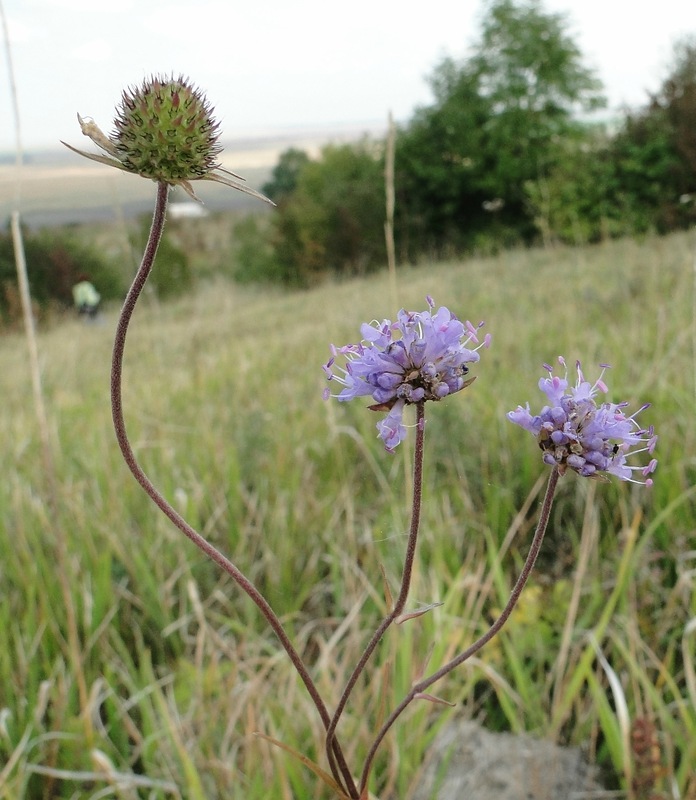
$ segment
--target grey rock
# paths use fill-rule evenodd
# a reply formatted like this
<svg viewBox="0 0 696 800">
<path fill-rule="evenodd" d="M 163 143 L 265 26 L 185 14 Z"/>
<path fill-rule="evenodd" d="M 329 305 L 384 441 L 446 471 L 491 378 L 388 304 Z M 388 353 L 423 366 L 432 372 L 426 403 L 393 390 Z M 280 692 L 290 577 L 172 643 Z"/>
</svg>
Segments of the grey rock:
<svg viewBox="0 0 696 800">
<path fill-rule="evenodd" d="M 526 735 L 491 733 L 472 721 L 454 720 L 439 733 L 432 746 L 425 769 L 411 800 L 589 800 L 606 796 L 606 792 L 596 781 L 593 768 L 585 762 L 579 748 L 566 748 Z"/>
</svg>

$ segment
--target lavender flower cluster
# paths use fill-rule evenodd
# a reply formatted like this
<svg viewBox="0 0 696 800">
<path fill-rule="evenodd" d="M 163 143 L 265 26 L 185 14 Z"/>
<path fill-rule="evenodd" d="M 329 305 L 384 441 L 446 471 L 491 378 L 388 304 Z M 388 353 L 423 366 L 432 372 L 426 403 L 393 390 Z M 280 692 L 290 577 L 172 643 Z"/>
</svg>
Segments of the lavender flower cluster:
<svg viewBox="0 0 696 800">
<path fill-rule="evenodd" d="M 543 462 L 558 468 L 561 475 L 569 468 L 584 477 L 598 478 L 602 472 L 613 475 L 623 480 L 652 485 L 652 480 L 648 477 L 655 469 L 657 462 L 653 457 L 646 466 L 629 466 L 626 462 L 627 457 L 642 452 L 653 453 L 657 440 L 652 426 L 644 430 L 636 420 L 637 415 L 650 406 L 644 403 L 631 417 L 624 414 L 627 403 L 597 403 L 595 398 L 608 390 L 603 378 L 607 365 L 602 365 L 602 372 L 593 385 L 585 380 L 580 363 L 576 361 L 577 379 L 575 386 L 568 385 L 566 364 L 563 358 L 558 358 L 565 371 L 564 377 L 554 376 L 552 366 L 544 365 L 550 376 L 539 380 L 539 387 L 548 398 L 549 404 L 544 406 L 539 414 L 532 415 L 528 404 L 508 413 L 508 419 L 534 434 L 543 453 Z M 645 481 L 636 480 L 632 476 L 635 471 L 640 472 Z"/>
<path fill-rule="evenodd" d="M 480 357 L 477 350 L 490 344 L 489 334 L 479 344 L 476 327 L 469 322 L 463 323 L 444 306 L 433 313 L 435 302 L 428 296 L 429 310 L 418 312 L 400 311 L 395 322 L 388 320 L 361 325 L 362 342 L 338 347 L 332 346 L 332 358 L 323 366 L 328 380 L 336 380 L 344 387 L 337 397 L 340 402 L 370 395 L 375 402 L 369 409 L 388 412 L 387 416 L 376 425 L 387 451 L 392 451 L 407 435 L 402 415 L 405 406 L 430 400 L 438 401 L 461 390 L 472 383 L 475 378 L 465 378 L 469 370 L 467 364 L 478 362 Z M 345 367 L 338 366 L 335 361 L 338 355 L 345 357 Z M 324 395 L 327 399 L 331 395 L 327 386 Z M 472 349 L 470 343 L 478 345 Z"/>
<path fill-rule="evenodd" d="M 344 387 L 335 397 L 342 402 L 369 395 L 375 402 L 369 408 L 376 411 L 388 411 L 387 416 L 377 424 L 378 434 L 388 451 L 392 451 L 407 435 L 402 413 L 407 405 L 448 397 L 471 384 L 475 378 L 466 378 L 470 364 L 480 361 L 478 349 L 489 346 L 491 338 L 488 333 L 480 343 L 477 334 L 483 323 L 475 327 L 469 322 L 463 323 L 444 306 L 434 311 L 434 301 L 427 297 L 429 310 L 418 312 L 400 311 L 395 322 L 387 320 L 361 325 L 362 342 L 332 348 L 332 356 L 323 368 L 329 381 L 337 381 Z M 528 403 L 507 414 L 509 420 L 529 431 L 536 437 L 545 462 L 563 474 L 569 469 L 584 477 L 603 478 L 606 473 L 622 480 L 649 485 L 658 461 L 652 457 L 646 466 L 628 465 L 627 458 L 642 452 L 653 453 L 657 440 L 652 427 L 642 428 L 635 418 L 650 405 L 645 404 L 629 417 L 624 414 L 627 403 L 597 403 L 597 396 L 608 391 L 603 379 L 607 365 L 602 365 L 602 372 L 594 384 L 586 381 L 578 361 L 576 385 L 569 384 L 565 359 L 558 357 L 565 371 L 564 377 L 554 376 L 552 367 L 544 365 L 549 375 L 538 382 L 548 401 L 539 414 L 533 415 Z M 345 367 L 336 363 L 339 356 L 345 357 Z M 323 397 L 332 396 L 327 387 Z M 643 480 L 633 477 L 638 471 Z"/>
</svg>

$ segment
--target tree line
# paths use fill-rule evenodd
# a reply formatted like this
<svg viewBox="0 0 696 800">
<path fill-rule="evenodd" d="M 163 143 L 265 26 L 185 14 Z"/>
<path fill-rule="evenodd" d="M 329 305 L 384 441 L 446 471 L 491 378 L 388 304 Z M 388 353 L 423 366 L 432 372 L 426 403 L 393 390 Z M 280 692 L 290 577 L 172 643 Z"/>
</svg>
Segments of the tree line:
<svg viewBox="0 0 696 800">
<path fill-rule="evenodd" d="M 560 242 L 582 244 L 609 237 L 676 230 L 696 223 L 696 35 L 676 43 L 669 75 L 642 109 L 623 112 L 617 120 L 597 123 L 597 111 L 605 106 L 601 82 L 584 63 L 582 54 L 569 34 L 565 15 L 546 12 L 538 0 L 491 0 L 486 5 L 480 33 L 469 58 L 442 60 L 429 79 L 435 100 L 397 129 L 395 157 L 396 249 L 401 261 L 415 261 L 424 255 L 442 257 L 469 252 L 491 252 L 511 245 Z M 380 268 L 385 263 L 384 224 L 384 142 L 367 139 L 355 144 L 326 146 L 317 160 L 294 148 L 283 152 L 264 190 L 279 206 L 271 216 L 247 218 L 237 225 L 237 278 L 248 281 L 265 280 L 307 287 L 328 274 L 355 275 Z"/>
</svg>

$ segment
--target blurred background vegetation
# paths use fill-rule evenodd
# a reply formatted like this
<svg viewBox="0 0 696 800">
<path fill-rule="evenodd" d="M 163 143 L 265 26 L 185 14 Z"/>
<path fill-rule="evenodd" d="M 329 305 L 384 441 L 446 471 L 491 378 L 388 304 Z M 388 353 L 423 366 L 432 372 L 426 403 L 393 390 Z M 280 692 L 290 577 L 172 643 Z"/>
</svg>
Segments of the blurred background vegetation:
<svg viewBox="0 0 696 800">
<path fill-rule="evenodd" d="M 395 178 L 396 212 L 394 224 L 397 260 L 402 263 L 464 255 L 484 255 L 515 246 L 593 243 L 612 238 L 682 230 L 696 223 L 696 33 L 675 43 L 670 67 L 659 90 L 641 108 L 629 110 L 611 120 L 604 119 L 602 88 L 568 31 L 565 16 L 545 11 L 540 3 L 493 0 L 486 7 L 478 39 L 465 59 L 443 59 L 429 78 L 435 99 L 396 130 Z M 263 190 L 279 205 L 272 214 L 258 207 L 249 215 L 234 213 L 225 218 L 233 233 L 214 243 L 192 235 L 195 225 L 169 237 L 160 256 L 170 267 L 155 288 L 162 297 L 189 290 L 196 279 L 211 274 L 209 255 L 224 245 L 225 263 L 214 263 L 215 271 L 243 283 L 261 282 L 305 289 L 330 276 L 343 277 L 367 274 L 385 266 L 384 199 L 385 141 L 373 137 L 352 143 L 326 145 L 316 158 L 293 146 L 282 152 Z M 125 291 L 148 219 L 128 231 L 126 252 L 97 251 L 74 235 L 28 235 L 30 281 L 38 306 L 68 304 L 70 285 L 85 264 L 106 300 Z M 6 322 L 16 318 L 11 244 L 7 233 L 0 235 L 0 313 Z"/>
<path fill-rule="evenodd" d="M 445 59 L 429 77 L 435 100 L 396 132 L 396 244 L 398 261 L 416 263 L 420 258 L 492 253 L 508 246 L 557 243 L 584 244 L 614 237 L 684 229 L 696 222 L 696 35 L 676 43 L 671 68 L 660 89 L 640 110 L 626 111 L 622 118 L 598 123 L 596 111 L 603 106 L 602 85 L 586 66 L 560 15 L 545 12 L 539 4 L 497 0 L 489 5 L 478 42 L 470 56 L 460 61 Z M 239 274 L 246 280 L 266 278 L 306 286 L 327 274 L 346 275 L 366 273 L 384 264 L 383 219 L 379 205 L 384 179 L 384 141 L 364 141 L 354 145 L 328 146 L 316 162 L 294 148 L 285 151 L 264 189 L 279 205 L 279 211 L 263 223 L 240 222 Z"/>
</svg>

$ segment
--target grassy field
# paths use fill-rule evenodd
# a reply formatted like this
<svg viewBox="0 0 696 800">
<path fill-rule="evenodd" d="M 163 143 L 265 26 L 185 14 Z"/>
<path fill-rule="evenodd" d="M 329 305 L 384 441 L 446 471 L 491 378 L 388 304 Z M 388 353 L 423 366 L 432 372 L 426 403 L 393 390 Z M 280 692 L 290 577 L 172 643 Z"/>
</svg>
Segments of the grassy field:
<svg viewBox="0 0 696 800">
<path fill-rule="evenodd" d="M 540 404 L 541 364 L 561 355 L 582 361 L 589 378 L 601 362 L 613 364 L 606 378 L 612 399 L 654 404 L 641 419 L 661 435 L 654 488 L 594 483 L 570 474 L 561 480 L 548 537 L 530 585 L 506 630 L 474 659 L 435 689 L 457 709 L 423 703 L 413 707 L 384 745 L 371 789 L 383 800 L 408 799 L 435 734 L 453 713 L 463 713 L 496 730 L 523 731 L 584 747 L 610 789 L 634 800 L 696 797 L 696 405 L 695 236 L 685 234 L 578 249 L 516 251 L 487 259 L 423 265 L 398 271 L 398 305 L 423 309 L 426 294 L 473 322 L 483 319 L 494 338 L 466 392 L 428 409 L 422 543 L 409 605 L 441 601 L 442 607 L 389 633 L 343 719 L 338 733 L 357 772 L 380 713 L 400 700 L 429 656 L 432 670 L 468 645 L 503 604 L 526 554 L 546 473 L 532 438 L 504 418 L 519 403 Z M 71 318 L 39 335 L 53 464 L 42 459 L 24 340 L 14 333 L 0 339 L 2 478 L 0 485 L 0 798 L 4 800 L 64 798 L 315 799 L 330 797 L 311 772 L 254 734 L 272 735 L 322 762 L 322 726 L 299 680 L 248 600 L 189 544 L 148 501 L 122 464 L 111 429 L 107 379 L 115 310 L 100 325 L 84 326 Z M 222 282 L 203 286 L 195 296 L 166 305 L 145 304 L 137 310 L 126 353 L 125 410 L 134 446 L 149 474 L 182 513 L 254 580 L 286 622 L 330 707 L 385 608 L 382 564 L 393 591 L 398 583 L 408 520 L 408 450 L 390 457 L 375 438 L 375 417 L 362 405 L 321 401 L 328 344 L 357 340 L 361 321 L 393 316 L 396 310 L 386 275 L 297 293 L 243 289 Z M 658 742 L 655 756 L 636 753 L 630 736 L 647 720 Z"/>
</svg>

